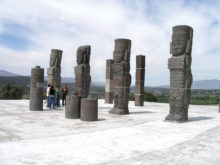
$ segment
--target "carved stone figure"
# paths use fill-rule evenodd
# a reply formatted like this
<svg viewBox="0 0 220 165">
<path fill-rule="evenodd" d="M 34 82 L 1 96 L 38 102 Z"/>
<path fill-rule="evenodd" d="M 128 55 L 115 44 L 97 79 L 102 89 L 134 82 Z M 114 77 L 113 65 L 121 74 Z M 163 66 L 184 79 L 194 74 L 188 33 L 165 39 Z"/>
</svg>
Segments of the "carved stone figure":
<svg viewBox="0 0 220 165">
<path fill-rule="evenodd" d="M 188 108 L 190 100 L 191 86 L 192 82 L 191 65 L 191 54 L 192 46 L 193 30 L 191 27 L 184 25 L 174 26 L 173 29 L 172 41 L 170 44 L 170 52 L 172 56 L 168 61 L 168 67 L 170 70 L 170 92 L 169 97 L 170 107 L 170 111 L 167 117 L 166 116 L 166 120 L 177 121 L 183 121 L 188 120 Z"/>
<path fill-rule="evenodd" d="M 81 97 L 85 98 L 88 96 L 91 82 L 90 69 L 90 64 L 89 66 L 90 59 L 91 47 L 88 45 L 84 46 L 82 46 L 78 48 L 77 53 L 77 63 L 78 65 L 74 68 L 75 76 L 75 90 L 74 94 Z"/>
<path fill-rule="evenodd" d="M 128 106 L 130 89 L 131 78 L 130 71 L 130 54 L 131 44 L 131 40 L 127 39 L 116 39 L 115 42 L 115 46 L 113 54 L 113 62 L 112 66 L 113 72 L 113 92 L 114 106 L 109 112 L 109 113 L 116 114 L 128 114 L 129 112 Z"/>
<path fill-rule="evenodd" d="M 48 84 L 57 86 L 60 86 L 61 80 L 61 66 L 62 54 L 62 50 L 54 49 L 51 50 L 50 59 L 50 66 L 47 70 L 48 78 Z"/>
<path fill-rule="evenodd" d="M 136 57 L 136 74 L 135 91 L 135 106 L 143 106 L 144 104 L 144 88 L 145 72 L 145 56 L 143 55 L 139 55 L 137 56 Z"/>
<path fill-rule="evenodd" d="M 36 66 L 35 68 L 32 68 L 31 73 L 31 77 L 30 92 L 30 96 L 29 109 L 35 111 L 43 110 L 43 95 L 44 79 L 44 69 L 40 68 L 40 66 Z"/>
<path fill-rule="evenodd" d="M 105 103 L 113 103 L 113 91 L 112 87 L 113 83 L 113 72 L 112 68 L 113 60 L 109 59 L 106 62 L 106 79 L 105 94 Z"/>
</svg>

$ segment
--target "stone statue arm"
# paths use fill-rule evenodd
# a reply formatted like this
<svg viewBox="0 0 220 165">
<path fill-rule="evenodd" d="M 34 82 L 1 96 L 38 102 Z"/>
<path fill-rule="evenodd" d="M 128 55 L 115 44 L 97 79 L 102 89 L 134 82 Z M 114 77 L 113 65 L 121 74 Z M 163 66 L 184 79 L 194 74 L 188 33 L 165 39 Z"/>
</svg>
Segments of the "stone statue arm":
<svg viewBox="0 0 220 165">
<path fill-rule="evenodd" d="M 193 80 L 191 70 L 191 56 L 185 55 L 186 70 L 186 87 L 184 88 L 190 88 Z"/>
<path fill-rule="evenodd" d="M 173 54 L 172 49 L 172 42 L 170 42 L 170 54 Z"/>
<path fill-rule="evenodd" d="M 125 50 L 124 56 L 124 60 L 127 61 L 129 61 L 129 53 L 130 55 L 129 50 Z"/>
<path fill-rule="evenodd" d="M 192 41 L 190 40 L 188 40 L 187 43 L 185 51 L 186 54 L 191 56 L 192 45 Z"/>
</svg>

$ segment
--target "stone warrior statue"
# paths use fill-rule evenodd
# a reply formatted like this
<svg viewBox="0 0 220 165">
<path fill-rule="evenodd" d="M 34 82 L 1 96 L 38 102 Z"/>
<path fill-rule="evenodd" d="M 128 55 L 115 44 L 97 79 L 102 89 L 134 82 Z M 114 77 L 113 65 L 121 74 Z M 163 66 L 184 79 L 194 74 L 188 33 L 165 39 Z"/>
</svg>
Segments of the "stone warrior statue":
<svg viewBox="0 0 220 165">
<path fill-rule="evenodd" d="M 115 42 L 115 46 L 113 54 L 113 62 L 112 66 L 113 72 L 113 90 L 114 106 L 109 112 L 109 113 L 116 114 L 128 114 L 129 112 L 128 107 L 130 88 L 131 79 L 130 70 L 130 54 L 131 44 L 131 40 L 127 39 L 116 39 Z"/>
<path fill-rule="evenodd" d="M 90 69 L 90 64 L 89 66 L 90 58 L 91 47 L 88 45 L 84 46 L 82 46 L 78 48 L 77 53 L 77 63 L 78 65 L 74 68 L 75 74 L 75 90 L 74 94 L 81 97 L 85 98 L 88 96 L 91 82 Z"/>
<path fill-rule="evenodd" d="M 62 54 L 62 50 L 54 49 L 51 50 L 50 59 L 50 66 L 47 70 L 48 78 L 48 84 L 54 85 L 57 86 L 55 87 L 60 86 L 61 80 L 61 64 Z"/>
<path fill-rule="evenodd" d="M 192 82 L 191 65 L 191 54 L 192 46 L 193 30 L 190 26 L 180 25 L 173 27 L 172 43 L 171 41 L 170 46 L 170 52 L 172 56 L 168 61 L 168 67 L 170 70 L 170 92 L 169 96 L 170 106 L 170 111 L 167 117 L 166 116 L 166 120 L 179 121 L 183 121 L 188 120 L 188 108 L 190 100 L 191 86 Z"/>
</svg>

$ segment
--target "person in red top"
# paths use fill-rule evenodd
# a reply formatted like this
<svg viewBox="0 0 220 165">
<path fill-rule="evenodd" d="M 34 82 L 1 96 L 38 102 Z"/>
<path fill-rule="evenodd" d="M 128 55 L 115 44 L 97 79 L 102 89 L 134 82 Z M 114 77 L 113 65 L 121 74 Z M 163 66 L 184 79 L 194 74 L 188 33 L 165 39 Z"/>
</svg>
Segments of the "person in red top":
<svg viewBox="0 0 220 165">
<path fill-rule="evenodd" d="M 68 89 L 66 85 L 65 84 L 61 91 L 62 97 L 62 106 L 66 106 L 66 97 L 68 93 Z"/>
</svg>

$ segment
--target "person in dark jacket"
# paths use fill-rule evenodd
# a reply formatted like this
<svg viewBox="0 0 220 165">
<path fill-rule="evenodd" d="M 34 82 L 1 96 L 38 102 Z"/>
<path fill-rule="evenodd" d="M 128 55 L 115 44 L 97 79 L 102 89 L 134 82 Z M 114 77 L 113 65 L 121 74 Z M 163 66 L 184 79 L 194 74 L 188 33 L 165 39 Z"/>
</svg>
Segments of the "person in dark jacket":
<svg viewBox="0 0 220 165">
<path fill-rule="evenodd" d="M 54 86 L 53 84 L 50 88 L 49 95 L 49 106 L 50 110 L 52 105 L 54 110 L 55 108 L 55 97 L 56 91 Z"/>
</svg>

